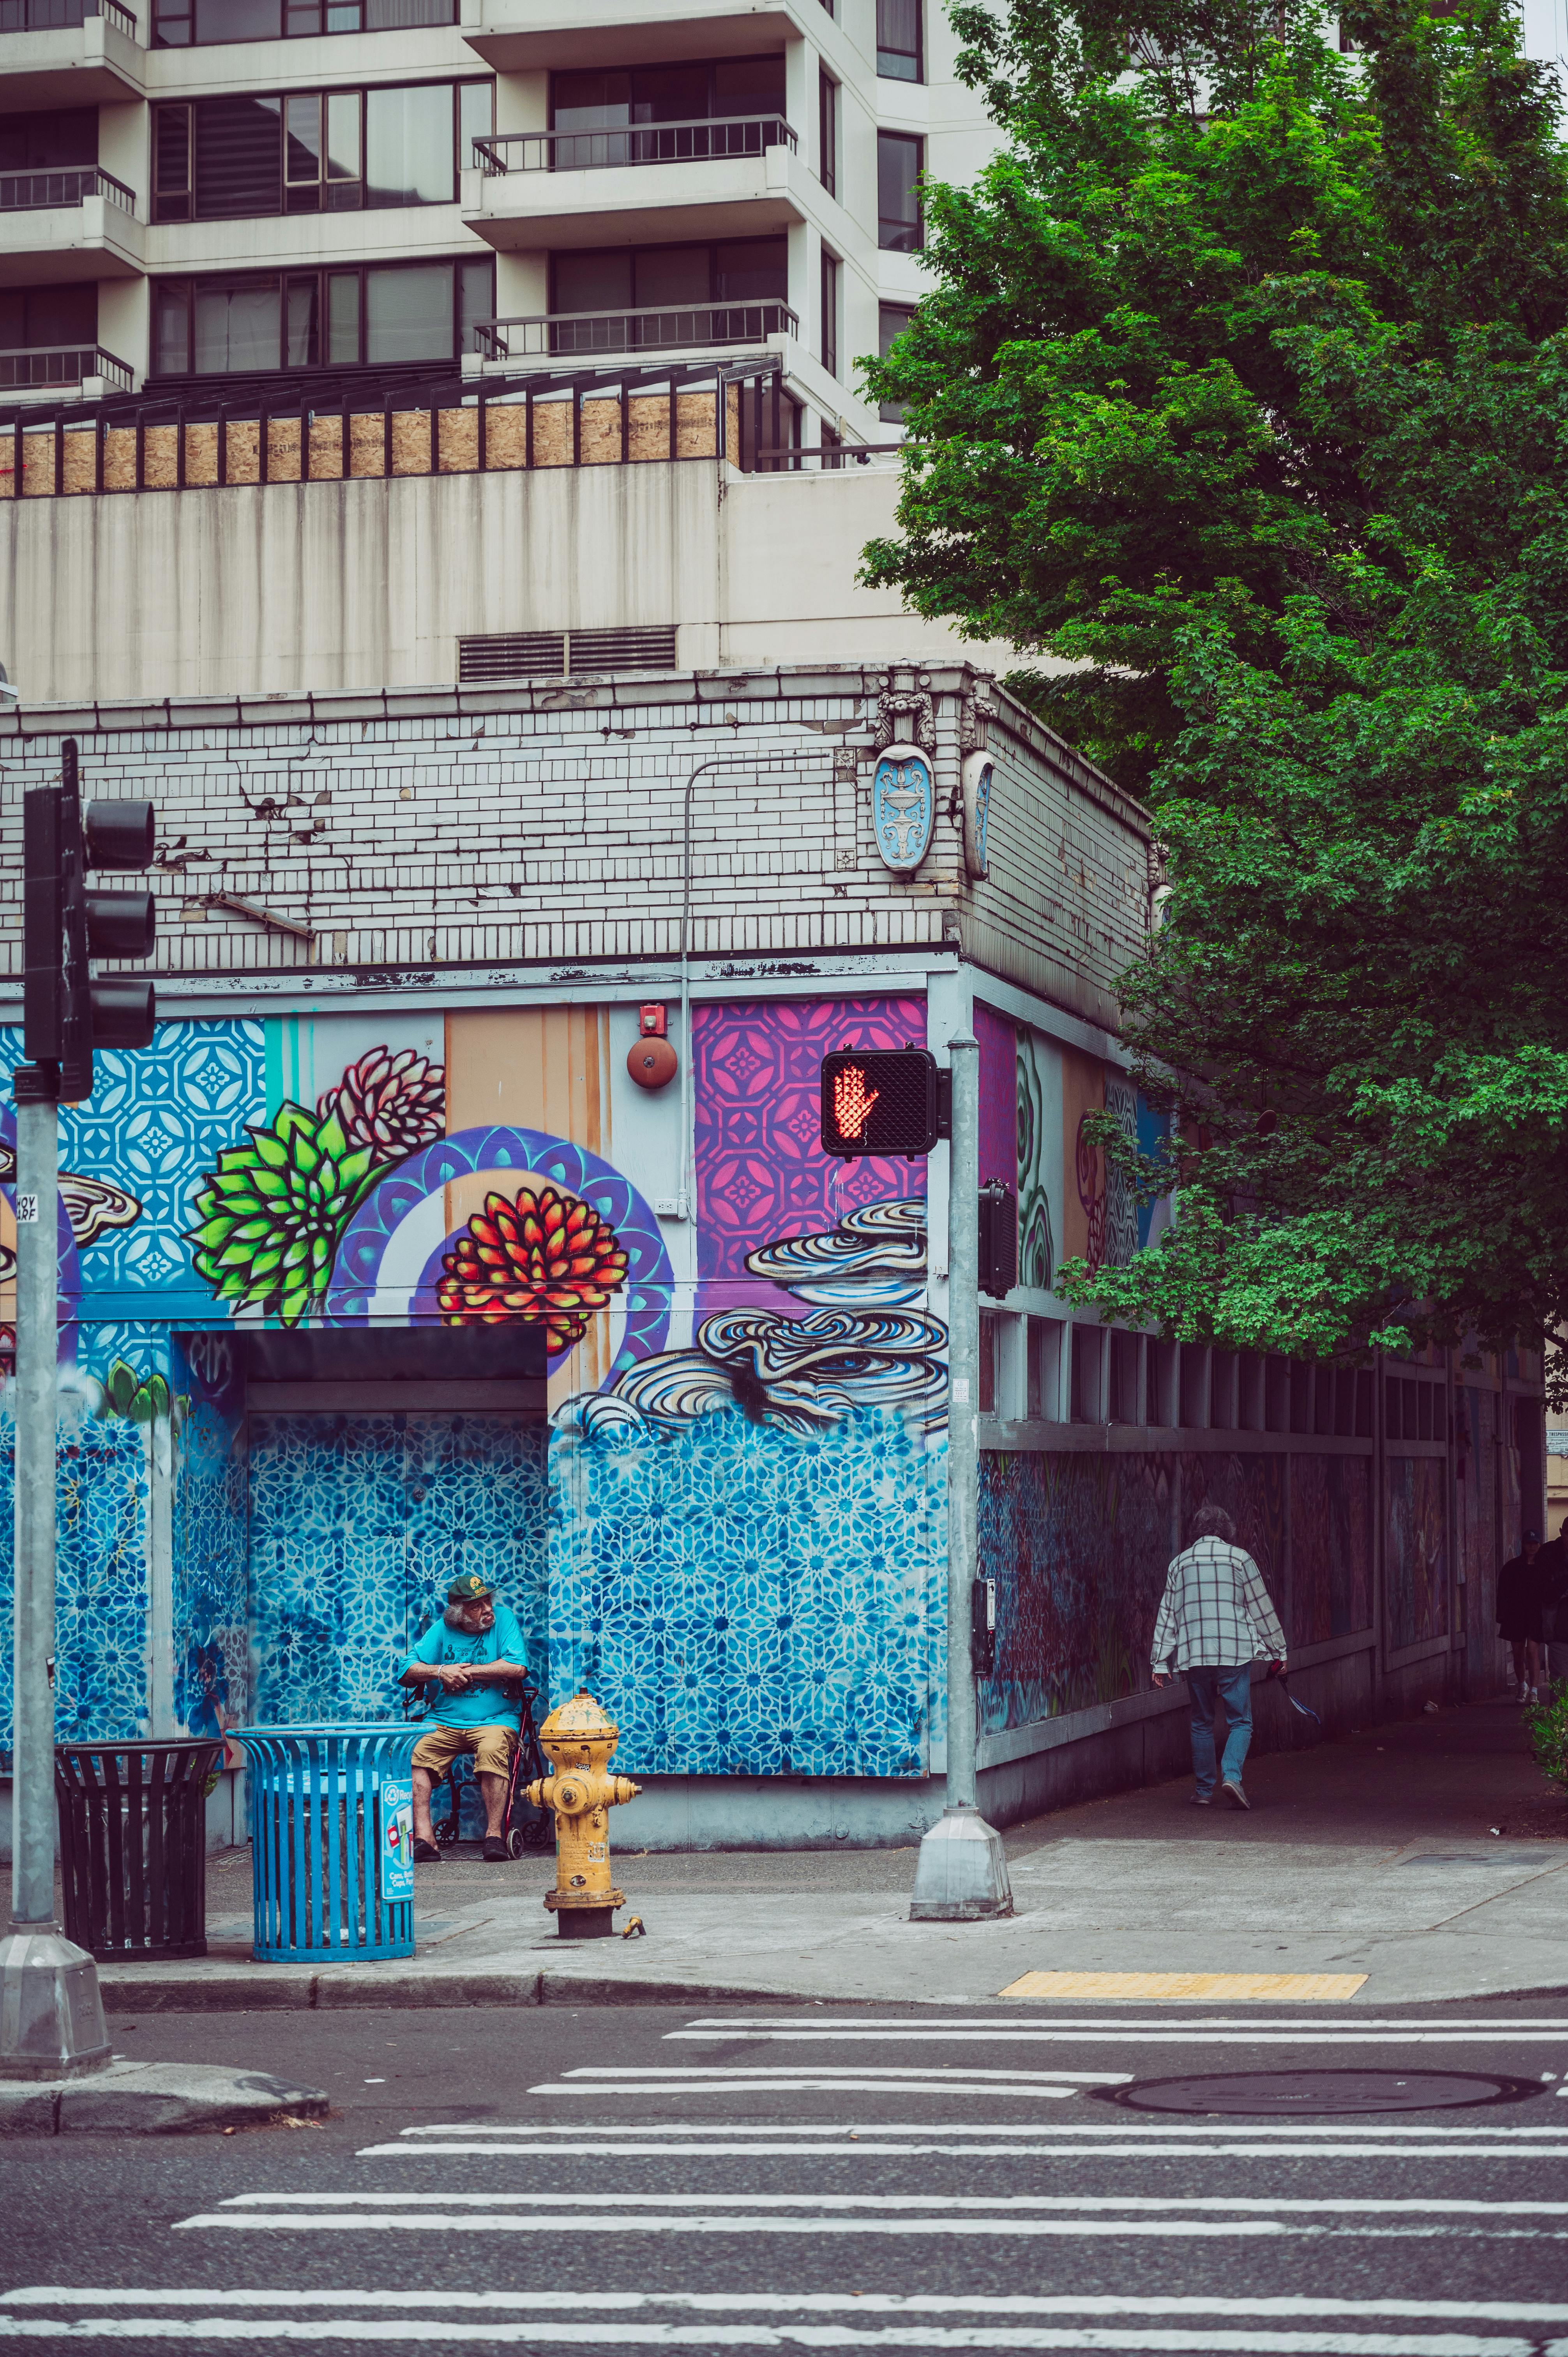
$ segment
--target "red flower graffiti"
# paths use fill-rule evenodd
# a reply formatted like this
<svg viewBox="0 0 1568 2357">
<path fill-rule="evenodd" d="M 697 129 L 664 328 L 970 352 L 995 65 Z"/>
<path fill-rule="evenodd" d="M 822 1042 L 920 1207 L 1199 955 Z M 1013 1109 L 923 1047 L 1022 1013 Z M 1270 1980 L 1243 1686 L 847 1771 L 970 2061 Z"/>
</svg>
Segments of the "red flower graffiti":
<svg viewBox="0 0 1568 2357">
<path fill-rule="evenodd" d="M 436 1297 L 446 1324 L 526 1321 L 545 1325 L 549 1352 L 559 1352 L 583 1339 L 591 1312 L 604 1308 L 625 1282 L 628 1257 L 592 1205 L 547 1185 L 521 1188 L 514 1202 L 492 1192 L 444 1259 Z"/>
</svg>

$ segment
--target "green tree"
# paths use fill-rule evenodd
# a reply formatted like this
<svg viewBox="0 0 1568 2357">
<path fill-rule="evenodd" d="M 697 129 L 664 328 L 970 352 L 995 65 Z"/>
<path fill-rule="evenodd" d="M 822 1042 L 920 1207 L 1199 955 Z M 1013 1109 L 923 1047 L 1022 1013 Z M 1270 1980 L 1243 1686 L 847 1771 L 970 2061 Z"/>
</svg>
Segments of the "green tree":
<svg viewBox="0 0 1568 2357">
<path fill-rule="evenodd" d="M 1435 22 L 1412 0 L 1353 0 L 1341 20 L 1358 47 L 1342 58 L 1312 8 L 1017 0 L 1004 18 L 960 5 L 967 77 L 986 88 L 1005 144 L 974 188 L 927 191 L 931 292 L 886 361 L 865 367 L 877 395 L 904 402 L 911 432 L 895 537 L 866 551 L 866 577 L 900 587 L 910 606 L 1021 650 L 1014 689 L 1150 805 L 1169 866 L 1163 922 L 1123 988 L 1140 1084 L 1172 1114 L 1172 1146 L 1135 1173 L 1147 1192 L 1180 1184 L 1182 1214 L 1168 1242 L 1127 1270 L 1065 1271 L 1069 1296 L 1230 1345 L 1326 1352 L 1415 1338 L 1532 1339 L 1568 1306 L 1568 1019 L 1560 982 L 1568 931 L 1557 879 L 1568 872 L 1568 178 L 1550 77 L 1520 58 L 1515 21 L 1496 0 Z"/>
</svg>

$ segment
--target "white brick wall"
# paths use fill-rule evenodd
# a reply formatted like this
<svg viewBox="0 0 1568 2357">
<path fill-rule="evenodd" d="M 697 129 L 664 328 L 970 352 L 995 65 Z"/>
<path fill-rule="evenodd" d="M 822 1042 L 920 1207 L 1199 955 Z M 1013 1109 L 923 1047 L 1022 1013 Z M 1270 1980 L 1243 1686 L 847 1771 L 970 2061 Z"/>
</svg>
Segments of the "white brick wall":
<svg viewBox="0 0 1568 2357">
<path fill-rule="evenodd" d="M 27 787 L 58 774 L 61 737 L 78 737 L 86 794 L 149 796 L 158 808 L 159 972 L 188 977 L 333 966 L 354 969 L 669 959 L 681 946 L 682 795 L 693 770 L 691 951 L 702 959 L 937 948 L 957 937 L 975 962 L 1097 1022 L 1114 1024 L 1113 980 L 1141 939 L 1147 906 L 1146 827 L 1140 811 L 1004 697 L 993 730 L 992 877 L 976 887 L 964 875 L 956 818 L 961 701 L 976 682 L 959 667 L 927 673 L 937 707 L 939 816 L 930 855 L 912 880 L 890 876 L 874 848 L 870 812 L 871 741 L 879 689 L 915 674 L 815 668 L 734 682 L 692 673 L 623 680 L 574 694 L 567 710 L 549 688 L 270 698 L 258 705 L 167 704 L 109 710 L 33 709 L 0 727 L 0 972 L 20 973 L 20 803 Z M 309 941 L 214 903 L 220 894 L 308 929 Z M 838 752 L 855 754 L 855 777 L 834 776 Z"/>
</svg>

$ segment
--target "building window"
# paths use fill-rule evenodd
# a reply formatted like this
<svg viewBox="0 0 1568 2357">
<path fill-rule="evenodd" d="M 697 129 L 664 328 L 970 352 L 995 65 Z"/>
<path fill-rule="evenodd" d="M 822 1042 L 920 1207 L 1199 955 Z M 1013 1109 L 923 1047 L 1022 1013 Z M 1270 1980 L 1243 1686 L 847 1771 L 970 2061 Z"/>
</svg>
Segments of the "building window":
<svg viewBox="0 0 1568 2357">
<path fill-rule="evenodd" d="M 921 0 L 876 0 L 877 75 L 918 83 L 924 80 L 921 36 Z"/>
<path fill-rule="evenodd" d="M 51 349 L 91 348 L 97 342 L 97 281 L 0 289 L 0 353 Z"/>
<path fill-rule="evenodd" d="M 918 188 L 923 164 L 923 141 L 919 136 L 880 131 L 877 136 L 879 247 L 886 251 L 911 253 L 918 250 L 922 242 L 922 224 Z"/>
<path fill-rule="evenodd" d="M 487 256 L 434 263 L 401 264 L 193 280 L 158 279 L 154 289 L 153 373 L 159 376 L 219 375 L 329 366 L 395 365 L 434 361 L 454 362 L 460 352 L 476 349 L 474 323 L 494 316 L 494 260 Z"/>
<path fill-rule="evenodd" d="M 7 175 L 94 166 L 98 160 L 98 109 L 94 107 L 0 115 L 0 172 Z"/>
<path fill-rule="evenodd" d="M 673 306 L 696 307 L 788 299 L 787 240 L 775 237 L 707 244 L 557 253 L 553 258 L 552 311 L 558 314 L 647 310 Z"/>
<path fill-rule="evenodd" d="M 837 378 L 838 371 L 838 328 L 840 262 L 824 247 L 821 255 L 821 358 L 823 368 L 830 376 Z"/>
<path fill-rule="evenodd" d="M 884 304 L 879 308 L 879 357 L 886 359 L 895 340 L 911 323 L 915 313 L 912 307 Z M 905 414 L 905 404 L 887 400 L 880 404 L 879 416 L 882 422 L 902 424 Z"/>
<path fill-rule="evenodd" d="M 455 202 L 456 173 L 472 137 L 493 121 L 493 81 L 441 82 L 363 91 L 302 91 L 165 103 L 153 109 L 154 221 L 161 222 Z"/>
<path fill-rule="evenodd" d="M 624 69 L 562 71 L 552 75 L 551 128 L 558 135 L 553 162 L 559 170 L 639 160 L 639 151 L 631 140 L 618 143 L 604 135 L 641 124 L 672 124 L 784 117 L 785 64 L 782 54 Z M 710 151 L 693 140 L 692 152 L 700 155 Z"/>
<path fill-rule="evenodd" d="M 825 193 L 836 197 L 839 140 L 839 85 L 825 70 L 819 68 L 819 178 Z"/>
<path fill-rule="evenodd" d="M 457 0 L 154 0 L 152 43 L 153 47 L 204 45 L 344 33 L 403 30 L 424 27 L 455 25 L 458 20 Z"/>
</svg>

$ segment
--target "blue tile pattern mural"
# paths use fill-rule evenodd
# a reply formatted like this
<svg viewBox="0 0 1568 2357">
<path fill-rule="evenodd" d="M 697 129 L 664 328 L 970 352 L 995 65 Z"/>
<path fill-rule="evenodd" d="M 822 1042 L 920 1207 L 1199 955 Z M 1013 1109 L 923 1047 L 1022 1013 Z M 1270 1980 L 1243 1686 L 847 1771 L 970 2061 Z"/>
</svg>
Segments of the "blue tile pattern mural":
<svg viewBox="0 0 1568 2357">
<path fill-rule="evenodd" d="M 895 1413 L 862 1409 L 806 1436 L 749 1419 L 735 1407 L 716 1408 L 656 1437 L 628 1426 L 565 1427 L 553 1435 L 550 1585 L 553 1695 L 558 1701 L 586 1683 L 622 1728 L 616 1766 L 627 1773 L 906 1776 L 925 1773 L 929 1749 L 930 1570 L 945 1544 L 945 1447 Z"/>
<path fill-rule="evenodd" d="M 426 1414 L 262 1414 L 250 1417 L 250 1557 L 256 1723 L 299 1723 L 323 1719 L 381 1720 L 402 1715 L 394 1683 L 409 1646 L 445 1604 L 446 1587 L 460 1572 L 479 1571 L 514 1608 L 528 1641 L 530 1669 L 542 1686 L 549 1668 L 544 1589 L 545 1434 L 519 1417 Z"/>
</svg>

